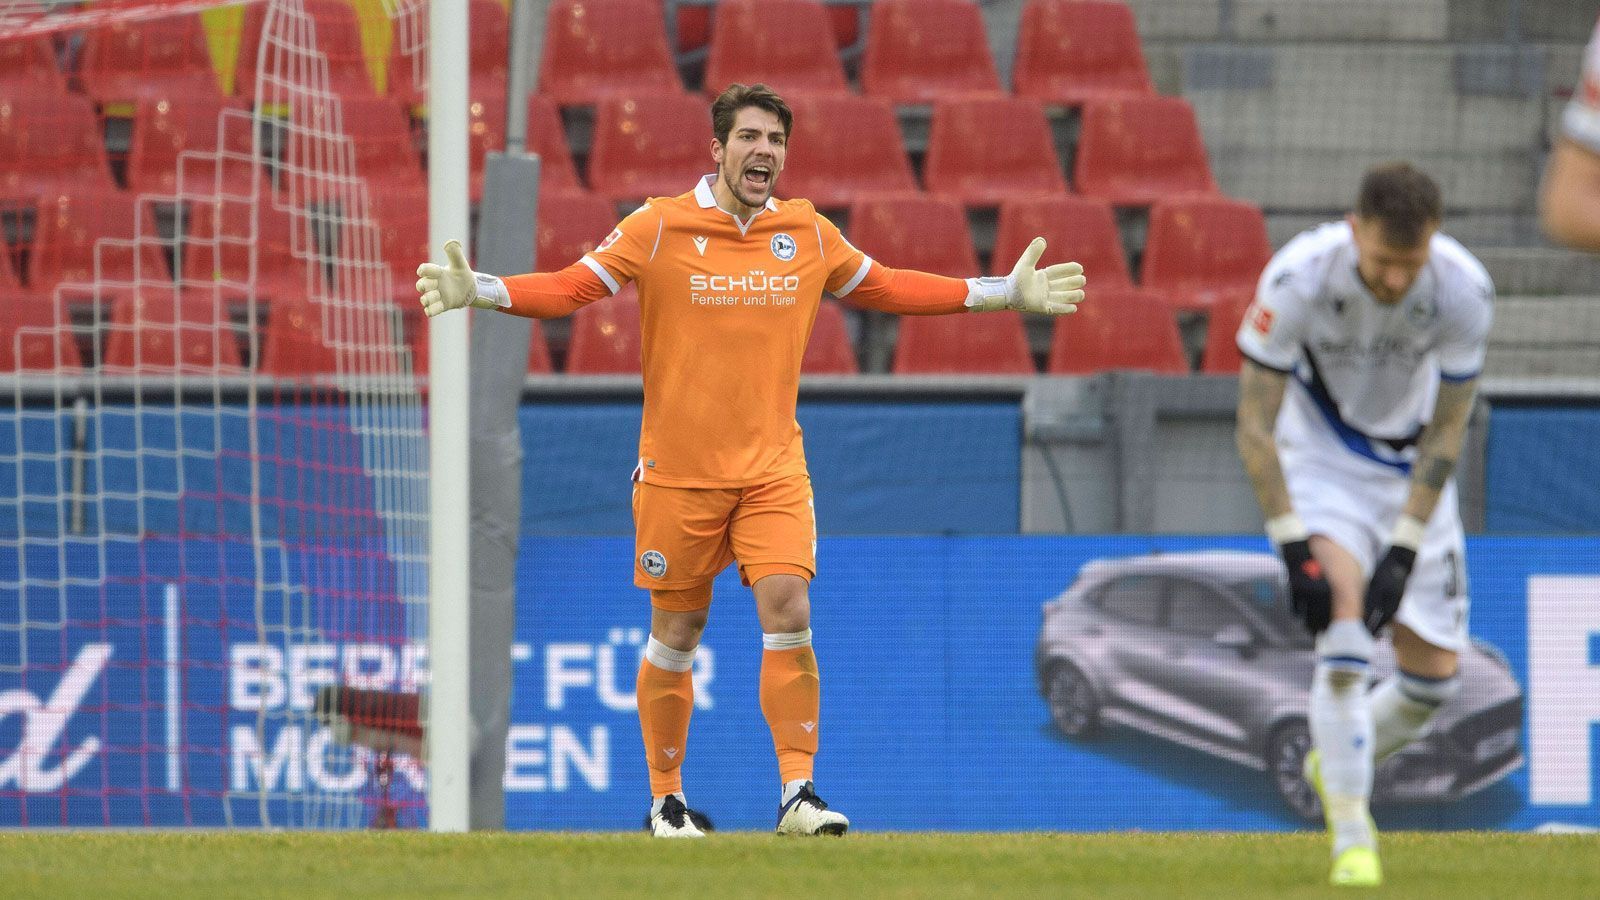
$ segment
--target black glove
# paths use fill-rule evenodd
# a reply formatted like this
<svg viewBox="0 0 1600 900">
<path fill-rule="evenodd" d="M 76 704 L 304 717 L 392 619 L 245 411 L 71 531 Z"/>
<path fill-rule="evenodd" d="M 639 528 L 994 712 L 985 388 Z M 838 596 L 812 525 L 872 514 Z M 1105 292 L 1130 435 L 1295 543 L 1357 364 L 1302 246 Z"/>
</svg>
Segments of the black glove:
<svg viewBox="0 0 1600 900">
<path fill-rule="evenodd" d="M 1402 546 L 1391 545 L 1377 565 L 1369 582 L 1364 601 L 1364 620 L 1369 631 L 1376 636 L 1394 617 L 1400 605 L 1408 578 L 1416 560 L 1416 551 Z"/>
<path fill-rule="evenodd" d="M 1290 607 L 1293 613 L 1302 620 L 1314 636 L 1327 628 L 1331 619 L 1331 588 L 1318 561 L 1312 555 L 1307 539 L 1286 542 L 1279 549 L 1288 571 Z"/>
</svg>

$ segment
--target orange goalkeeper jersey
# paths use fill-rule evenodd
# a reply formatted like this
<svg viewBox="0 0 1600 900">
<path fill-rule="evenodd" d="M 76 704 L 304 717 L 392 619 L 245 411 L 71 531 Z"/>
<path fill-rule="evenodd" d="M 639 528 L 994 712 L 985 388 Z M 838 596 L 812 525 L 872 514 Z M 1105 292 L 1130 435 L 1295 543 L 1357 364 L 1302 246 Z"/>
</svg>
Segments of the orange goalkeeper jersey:
<svg viewBox="0 0 1600 900">
<path fill-rule="evenodd" d="M 748 486 L 807 471 L 795 410 L 801 363 L 822 294 L 847 295 L 861 285 L 870 305 L 901 312 L 953 312 L 961 309 L 967 292 L 963 280 L 927 277 L 899 282 L 846 241 L 837 228 L 804 200 L 769 200 L 765 208 L 743 224 L 717 206 L 707 178 L 692 191 L 674 198 L 654 198 L 625 218 L 597 248 L 562 273 L 507 278 L 515 313 L 543 316 L 563 314 L 595 297 L 571 285 L 585 266 L 614 294 L 629 281 L 637 282 L 641 308 L 644 400 L 637 480 L 674 487 L 711 488 Z"/>
</svg>

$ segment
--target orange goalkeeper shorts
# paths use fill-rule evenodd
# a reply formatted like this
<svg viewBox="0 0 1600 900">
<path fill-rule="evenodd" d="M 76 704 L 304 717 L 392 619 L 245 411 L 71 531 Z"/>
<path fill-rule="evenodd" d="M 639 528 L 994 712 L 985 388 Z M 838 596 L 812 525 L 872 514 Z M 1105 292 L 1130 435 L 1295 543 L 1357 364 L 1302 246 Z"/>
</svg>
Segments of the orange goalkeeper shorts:
<svg viewBox="0 0 1600 900">
<path fill-rule="evenodd" d="M 724 489 L 679 488 L 635 482 L 632 501 L 636 529 L 635 584 L 644 589 L 673 591 L 688 589 L 707 583 L 736 559 L 744 585 L 771 573 L 793 573 L 809 579 L 815 575 L 816 529 L 811 483 L 807 475 L 797 475 L 754 486 Z"/>
</svg>

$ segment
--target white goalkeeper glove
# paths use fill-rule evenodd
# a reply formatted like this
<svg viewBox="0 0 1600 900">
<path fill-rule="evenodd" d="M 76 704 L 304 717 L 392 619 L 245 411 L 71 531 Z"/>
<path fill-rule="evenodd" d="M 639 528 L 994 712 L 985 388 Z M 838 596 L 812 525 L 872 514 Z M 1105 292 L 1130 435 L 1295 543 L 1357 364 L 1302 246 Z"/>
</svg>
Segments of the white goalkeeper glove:
<svg viewBox="0 0 1600 900">
<path fill-rule="evenodd" d="M 470 306 L 483 309 L 510 307 L 509 294 L 503 282 L 496 276 L 474 272 L 470 269 L 459 241 L 450 240 L 443 246 L 448 265 L 442 267 L 433 263 L 422 263 L 417 270 L 418 280 L 416 284 L 425 313 L 431 317 L 450 310 Z"/>
<path fill-rule="evenodd" d="M 1071 314 L 1083 300 L 1086 281 L 1081 264 L 1073 262 L 1056 264 L 1040 269 L 1035 268 L 1046 247 L 1045 239 L 1037 236 L 1024 251 L 1010 274 L 1002 277 L 967 278 L 969 292 L 965 305 L 978 312 L 1006 309 L 1050 315 Z"/>
</svg>

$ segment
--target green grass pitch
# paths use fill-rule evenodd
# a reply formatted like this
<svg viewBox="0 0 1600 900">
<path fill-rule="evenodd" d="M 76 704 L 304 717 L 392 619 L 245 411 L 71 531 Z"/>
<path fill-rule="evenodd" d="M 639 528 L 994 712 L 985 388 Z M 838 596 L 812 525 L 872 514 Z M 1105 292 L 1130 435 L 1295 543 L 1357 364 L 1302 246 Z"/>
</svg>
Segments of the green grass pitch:
<svg viewBox="0 0 1600 900">
<path fill-rule="evenodd" d="M 1328 854 L 1322 834 L 1117 833 L 1113 834 L 853 834 L 840 839 L 793 839 L 753 833 L 718 833 L 703 841 L 655 841 L 642 834 L 509 834 L 161 832 L 12 832 L 0 833 L 0 897 L 149 898 L 228 897 L 552 897 L 855 897 L 938 898 L 958 897 L 1267 898 L 1346 896 L 1352 892 L 1325 887 Z M 1485 833 L 1397 833 L 1382 835 L 1386 885 L 1376 893 L 1405 898 L 1600 897 L 1600 836 Z"/>
</svg>

